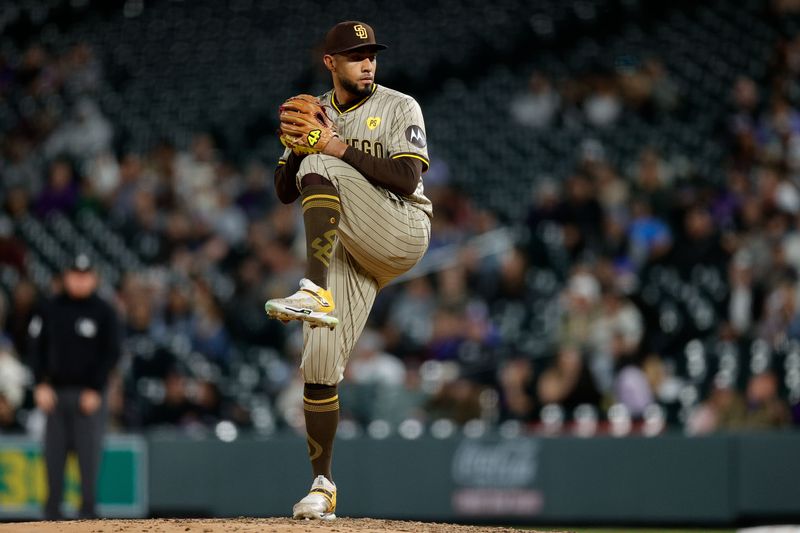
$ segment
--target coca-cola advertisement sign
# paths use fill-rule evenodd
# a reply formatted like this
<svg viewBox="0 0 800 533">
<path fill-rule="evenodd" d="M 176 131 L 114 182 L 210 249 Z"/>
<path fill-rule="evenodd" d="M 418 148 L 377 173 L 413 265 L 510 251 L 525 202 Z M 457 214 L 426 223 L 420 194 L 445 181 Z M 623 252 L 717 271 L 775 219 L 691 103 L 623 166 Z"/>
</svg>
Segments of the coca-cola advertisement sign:
<svg viewBox="0 0 800 533">
<path fill-rule="evenodd" d="M 472 440 L 466 440 L 461 443 L 453 456 L 452 469 L 453 480 L 457 486 L 452 497 L 453 508 L 459 514 L 475 516 L 519 515 L 534 515 L 539 513 L 543 505 L 543 497 L 540 491 L 533 488 L 538 468 L 539 443 L 529 438 L 496 442 L 484 442 Z"/>
</svg>

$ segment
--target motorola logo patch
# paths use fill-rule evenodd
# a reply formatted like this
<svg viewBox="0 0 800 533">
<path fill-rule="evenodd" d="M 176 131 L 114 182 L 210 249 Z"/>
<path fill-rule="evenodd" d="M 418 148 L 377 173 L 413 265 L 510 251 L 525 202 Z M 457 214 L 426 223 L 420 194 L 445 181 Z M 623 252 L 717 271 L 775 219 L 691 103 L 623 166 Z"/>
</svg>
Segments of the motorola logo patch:
<svg viewBox="0 0 800 533">
<path fill-rule="evenodd" d="M 410 125 L 405 131 L 405 136 L 408 141 L 413 145 L 419 148 L 424 148 L 426 145 L 426 139 L 424 131 L 420 127 L 415 125 Z"/>
</svg>

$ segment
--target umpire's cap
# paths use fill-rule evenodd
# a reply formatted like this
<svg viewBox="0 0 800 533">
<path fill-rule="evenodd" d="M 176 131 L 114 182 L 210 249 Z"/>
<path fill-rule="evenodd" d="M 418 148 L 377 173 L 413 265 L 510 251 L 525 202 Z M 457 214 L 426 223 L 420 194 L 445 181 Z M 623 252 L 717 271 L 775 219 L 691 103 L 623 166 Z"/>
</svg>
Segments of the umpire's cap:
<svg viewBox="0 0 800 533">
<path fill-rule="evenodd" d="M 85 253 L 81 252 L 75 255 L 65 270 L 71 271 L 82 272 L 88 272 L 93 271 L 94 267 L 91 257 Z"/>
<path fill-rule="evenodd" d="M 371 26 L 365 23 L 357 21 L 344 21 L 333 27 L 327 34 L 325 40 L 325 54 L 330 55 L 352 51 L 357 49 L 366 48 L 376 51 L 386 49 L 387 46 L 376 42 L 374 32 Z"/>
</svg>

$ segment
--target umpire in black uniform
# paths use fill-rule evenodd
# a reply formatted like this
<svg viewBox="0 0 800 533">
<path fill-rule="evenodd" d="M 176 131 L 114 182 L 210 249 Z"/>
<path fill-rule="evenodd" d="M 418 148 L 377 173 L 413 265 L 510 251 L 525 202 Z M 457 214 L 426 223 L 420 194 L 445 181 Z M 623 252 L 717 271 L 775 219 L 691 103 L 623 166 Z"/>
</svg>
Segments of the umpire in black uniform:
<svg viewBox="0 0 800 533">
<path fill-rule="evenodd" d="M 35 382 L 34 396 L 36 404 L 47 416 L 44 443 L 44 451 L 48 484 L 48 495 L 44 511 L 46 519 L 60 519 L 66 457 L 69 450 L 76 450 L 81 480 L 81 503 L 79 518 L 91 518 L 96 516 L 96 489 L 107 410 L 104 394 L 108 378 L 120 355 L 120 329 L 118 317 L 113 308 L 96 294 L 98 278 L 88 255 L 78 254 L 63 274 L 63 292 L 44 303 L 29 324 L 30 351 Z"/>
</svg>

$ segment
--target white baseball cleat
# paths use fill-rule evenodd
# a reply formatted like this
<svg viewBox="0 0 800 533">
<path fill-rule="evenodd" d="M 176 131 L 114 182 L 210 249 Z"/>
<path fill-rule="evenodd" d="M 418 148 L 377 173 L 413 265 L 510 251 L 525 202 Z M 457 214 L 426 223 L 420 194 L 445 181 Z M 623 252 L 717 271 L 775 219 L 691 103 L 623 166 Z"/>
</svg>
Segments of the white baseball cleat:
<svg viewBox="0 0 800 533">
<path fill-rule="evenodd" d="M 293 519 L 332 520 L 336 518 L 335 512 L 336 506 L 336 486 L 323 475 L 319 475 L 314 480 L 309 492 L 306 496 L 293 506 Z"/>
<path fill-rule="evenodd" d="M 335 308 L 331 291 L 320 287 L 311 281 L 305 278 L 300 281 L 300 290 L 288 297 L 268 300 L 265 305 L 265 311 L 270 318 L 275 318 L 283 321 L 298 320 L 309 323 L 312 327 L 322 326 L 334 329 L 339 321 L 331 315 Z"/>
</svg>

